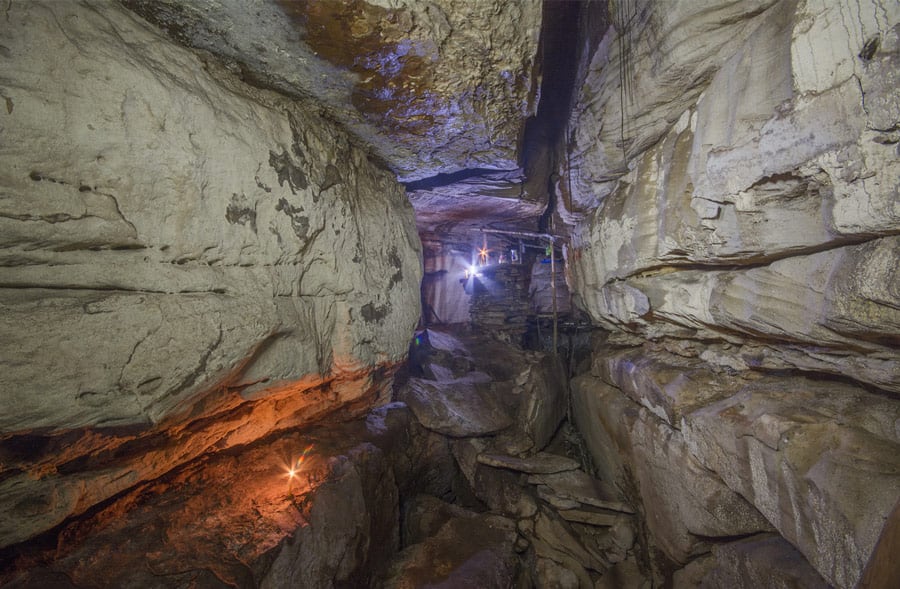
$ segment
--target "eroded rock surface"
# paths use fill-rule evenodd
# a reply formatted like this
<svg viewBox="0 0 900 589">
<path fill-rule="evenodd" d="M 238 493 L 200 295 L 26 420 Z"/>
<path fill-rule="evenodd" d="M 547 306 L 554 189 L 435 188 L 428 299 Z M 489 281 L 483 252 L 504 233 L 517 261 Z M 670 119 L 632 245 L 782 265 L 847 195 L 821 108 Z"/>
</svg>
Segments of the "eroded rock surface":
<svg viewBox="0 0 900 589">
<path fill-rule="evenodd" d="M 212 61 L 177 46 L 129 12 L 109 3 L 30 2 L 8 7 L 3 45 L 4 133 L 22 140 L 3 142 L 0 176 L 0 357 L 2 361 L 4 410 L 0 419 L 3 442 L 0 546 L 21 541 L 139 482 L 161 474 L 207 450 L 247 443 L 275 430 L 299 425 L 340 408 L 353 415 L 388 399 L 392 372 L 405 357 L 409 335 L 419 315 L 420 249 L 409 205 L 400 186 L 311 106 L 246 86 Z"/>
<path fill-rule="evenodd" d="M 368 145 L 405 181 L 471 168 L 514 169 L 518 166 L 517 144 L 526 120 L 536 109 L 535 61 L 541 22 L 541 3 L 536 0 L 518 2 L 451 0 L 424 3 L 413 0 L 389 3 L 363 0 L 290 1 L 275 0 L 250 4 L 237 0 L 190 7 L 174 1 L 127 0 L 123 3 L 159 26 L 179 42 L 214 53 L 234 65 L 249 82 L 277 89 L 291 95 L 318 98 L 326 111 Z"/>
<path fill-rule="evenodd" d="M 573 412 L 602 478 L 622 482 L 654 546 L 667 556 L 653 564 L 657 582 L 668 582 L 673 564 L 693 566 L 701 555 L 731 536 L 774 530 L 803 556 L 826 584 L 855 587 L 897 499 L 897 425 L 900 385 L 900 288 L 898 284 L 900 189 L 897 150 L 900 101 L 895 87 L 900 69 L 900 5 L 872 0 L 859 1 L 620 3 L 610 16 L 611 27 L 582 67 L 564 171 L 572 174 L 561 195 L 558 219 L 571 227 L 566 267 L 577 305 L 608 333 L 595 348 L 590 376 L 575 379 Z M 711 574 L 709 583 L 730 584 L 728 574 L 757 578 L 750 549 L 723 550 L 720 565 L 732 572 Z M 771 575 L 771 582 L 815 586 L 818 581 L 783 574 L 785 565 Z"/>
<path fill-rule="evenodd" d="M 896 128 L 900 111 L 896 91 L 888 99 L 885 86 L 897 78 L 900 11 L 872 0 L 847 3 L 800 2 L 710 3 L 690 14 L 656 8 L 643 12 L 623 37 L 661 40 L 659 44 L 641 42 L 631 58 L 633 100 L 626 102 L 625 167 L 617 117 L 609 117 L 622 84 L 622 70 L 598 66 L 621 60 L 615 30 L 610 31 L 586 76 L 579 100 L 579 133 L 587 133 L 601 112 L 607 124 L 599 137 L 576 135 L 577 166 L 572 200 L 594 203 L 588 207 L 571 206 L 572 219 L 579 219 L 569 263 L 580 303 L 600 325 L 653 337 L 664 335 L 726 341 L 740 345 L 716 352 L 715 362 L 737 368 L 772 368 L 836 374 L 898 392 L 900 361 L 897 351 L 898 303 L 896 266 L 900 208 Z M 693 27 L 728 14 L 712 35 L 689 35 Z M 644 61 L 656 58 L 671 65 L 652 68 Z"/>
<path fill-rule="evenodd" d="M 600 377 L 585 375 L 573 380 L 573 402 L 577 421 L 604 476 L 636 490 L 651 534 L 668 557 L 683 564 L 709 549 L 706 541 L 775 529 L 803 555 L 821 576 L 836 586 L 854 586 L 869 558 L 897 498 L 900 439 L 895 425 L 900 419 L 900 404 L 854 385 L 782 376 L 749 375 L 745 378 L 703 370 L 704 363 L 646 349 L 609 354 L 603 362 L 594 362 Z"/>
</svg>

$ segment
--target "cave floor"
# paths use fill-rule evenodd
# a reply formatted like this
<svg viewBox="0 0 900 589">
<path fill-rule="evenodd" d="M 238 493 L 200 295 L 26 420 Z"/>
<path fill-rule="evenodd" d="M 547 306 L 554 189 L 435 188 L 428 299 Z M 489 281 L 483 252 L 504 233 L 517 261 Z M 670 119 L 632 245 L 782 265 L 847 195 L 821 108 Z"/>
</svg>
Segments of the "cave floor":
<svg viewBox="0 0 900 589">
<path fill-rule="evenodd" d="M 619 492 L 584 470 L 577 436 L 566 420 L 568 397 L 565 374 L 556 358 L 466 332 L 429 330 L 418 333 L 412 346 L 408 373 L 398 379 L 394 402 L 357 421 L 324 423 L 299 431 L 283 432 L 251 445 L 205 455 L 155 480 L 142 483 L 36 541 L 17 547 L 0 578 L 0 585 L 12 587 L 363 587 L 506 587 L 558 579 L 574 586 L 596 583 L 613 568 L 641 580 L 634 554 L 633 510 L 621 500 Z"/>
</svg>

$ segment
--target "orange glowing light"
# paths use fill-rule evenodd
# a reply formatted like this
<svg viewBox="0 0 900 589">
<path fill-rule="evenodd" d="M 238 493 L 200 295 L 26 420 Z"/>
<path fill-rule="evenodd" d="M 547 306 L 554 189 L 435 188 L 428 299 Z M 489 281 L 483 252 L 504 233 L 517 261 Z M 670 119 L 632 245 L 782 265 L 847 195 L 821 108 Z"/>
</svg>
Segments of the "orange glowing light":
<svg viewBox="0 0 900 589">
<path fill-rule="evenodd" d="M 308 456 L 314 445 L 310 444 L 310 445 L 306 447 L 299 457 L 292 466 L 288 468 L 288 478 L 292 479 L 297 476 L 297 475 Z"/>
<path fill-rule="evenodd" d="M 488 250 L 486 246 L 478 250 L 478 252 L 482 265 L 486 264 L 488 257 Z"/>
</svg>

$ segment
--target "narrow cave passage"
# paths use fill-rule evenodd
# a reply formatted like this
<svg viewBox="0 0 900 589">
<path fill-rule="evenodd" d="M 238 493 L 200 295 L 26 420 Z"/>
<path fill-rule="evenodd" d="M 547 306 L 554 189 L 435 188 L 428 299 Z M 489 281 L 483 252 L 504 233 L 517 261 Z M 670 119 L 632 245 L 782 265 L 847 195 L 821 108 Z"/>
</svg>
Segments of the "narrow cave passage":
<svg viewBox="0 0 900 589">
<path fill-rule="evenodd" d="M 896 549 L 900 527 L 900 150 L 900 4 L 875 0 L 257 0 L 33 0 L 9 1 L 0 19 L 0 245 L 0 588 L 134 587 L 865 588 L 900 586 Z"/>
</svg>

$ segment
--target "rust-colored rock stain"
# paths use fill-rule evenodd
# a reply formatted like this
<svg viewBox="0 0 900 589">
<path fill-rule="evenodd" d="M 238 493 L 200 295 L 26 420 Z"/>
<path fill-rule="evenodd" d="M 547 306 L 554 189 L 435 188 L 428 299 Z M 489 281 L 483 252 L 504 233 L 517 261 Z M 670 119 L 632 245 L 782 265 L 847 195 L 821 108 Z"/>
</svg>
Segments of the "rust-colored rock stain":
<svg viewBox="0 0 900 589">
<path fill-rule="evenodd" d="M 432 89 L 433 65 L 437 58 L 437 49 L 432 41 L 415 40 L 410 34 L 414 26 L 409 14 L 372 5 L 362 0 L 277 0 L 285 12 L 298 25 L 306 43 L 320 57 L 334 65 L 351 71 L 359 76 L 351 97 L 352 105 L 371 122 L 390 132 L 423 135 L 434 125 L 434 114 L 443 111 L 442 98 Z"/>
</svg>

